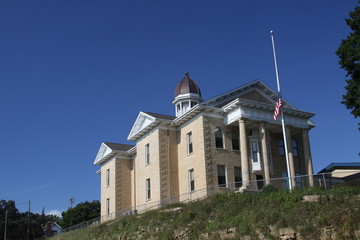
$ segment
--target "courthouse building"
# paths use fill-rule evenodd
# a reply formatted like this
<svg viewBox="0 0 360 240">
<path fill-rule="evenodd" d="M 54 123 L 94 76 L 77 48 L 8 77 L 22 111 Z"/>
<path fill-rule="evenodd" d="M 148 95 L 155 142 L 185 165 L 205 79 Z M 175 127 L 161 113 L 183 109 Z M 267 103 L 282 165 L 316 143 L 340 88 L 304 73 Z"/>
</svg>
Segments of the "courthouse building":
<svg viewBox="0 0 360 240">
<path fill-rule="evenodd" d="M 236 191 L 255 191 L 270 183 L 280 188 L 288 187 L 288 181 L 282 178 L 287 176 L 287 168 L 281 120 L 273 120 L 274 107 L 278 94 L 260 80 L 253 81 L 204 101 L 199 87 L 187 72 L 176 87 L 173 103 L 176 116 L 165 115 L 151 112 L 139 112 L 128 136 L 128 140 L 133 141 L 135 145 L 103 142 L 94 161 L 101 168 L 98 172 L 101 176 L 101 216 L 115 217 L 117 213 L 140 211 L 146 210 L 156 203 L 156 206 L 170 202 L 191 200 L 206 197 L 217 192 Z M 293 186 L 310 186 L 314 185 L 312 177 L 298 177 L 302 175 L 312 175 L 313 171 L 308 131 L 316 125 L 310 119 L 315 114 L 297 109 L 283 98 L 282 102 L 285 118 L 288 148 L 290 176 L 298 176 L 291 179 Z"/>
</svg>

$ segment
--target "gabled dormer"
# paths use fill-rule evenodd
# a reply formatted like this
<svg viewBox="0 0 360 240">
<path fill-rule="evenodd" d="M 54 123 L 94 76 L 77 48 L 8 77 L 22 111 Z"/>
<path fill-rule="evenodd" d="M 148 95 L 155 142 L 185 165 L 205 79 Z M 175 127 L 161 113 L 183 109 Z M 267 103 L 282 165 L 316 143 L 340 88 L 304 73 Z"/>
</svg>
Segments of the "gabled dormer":
<svg viewBox="0 0 360 240">
<path fill-rule="evenodd" d="M 190 78 L 188 73 L 186 73 L 185 76 L 176 87 L 174 95 L 175 99 L 172 103 L 175 105 L 175 109 L 176 117 L 180 117 L 181 116 L 187 112 L 192 108 L 198 104 L 203 101 L 201 94 L 200 88 L 198 86 L 192 78 Z"/>
</svg>

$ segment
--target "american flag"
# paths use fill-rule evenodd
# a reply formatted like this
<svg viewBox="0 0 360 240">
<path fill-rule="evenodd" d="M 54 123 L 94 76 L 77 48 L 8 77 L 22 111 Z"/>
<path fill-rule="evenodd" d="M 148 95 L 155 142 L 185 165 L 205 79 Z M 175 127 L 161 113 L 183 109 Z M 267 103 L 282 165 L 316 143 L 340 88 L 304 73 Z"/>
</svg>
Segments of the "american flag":
<svg viewBox="0 0 360 240">
<path fill-rule="evenodd" d="M 274 112 L 273 119 L 276 120 L 278 115 L 279 115 L 282 104 L 282 102 L 280 94 L 278 94 L 277 102 L 276 103 Z"/>
</svg>

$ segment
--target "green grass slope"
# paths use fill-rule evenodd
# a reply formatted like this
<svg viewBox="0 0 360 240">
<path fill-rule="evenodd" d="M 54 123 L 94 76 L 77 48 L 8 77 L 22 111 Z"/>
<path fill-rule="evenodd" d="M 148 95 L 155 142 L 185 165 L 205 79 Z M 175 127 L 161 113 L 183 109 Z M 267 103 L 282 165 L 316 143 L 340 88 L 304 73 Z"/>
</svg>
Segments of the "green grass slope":
<svg viewBox="0 0 360 240">
<path fill-rule="evenodd" d="M 175 204 L 159 210 L 150 211 L 139 215 L 122 217 L 110 222 L 104 223 L 100 225 L 56 236 L 52 240 L 83 240 L 138 239 L 218 239 L 221 232 L 230 228 L 236 229 L 235 235 L 229 235 L 228 238 L 240 239 L 244 235 L 248 239 L 260 239 L 259 234 L 267 239 L 280 239 L 273 234 L 273 229 L 292 228 L 304 239 L 320 239 L 324 227 L 330 227 L 338 239 L 357 239 L 360 228 L 360 187 L 338 187 L 327 190 L 316 188 L 296 189 L 291 192 L 284 190 L 278 190 L 268 185 L 261 194 L 249 194 L 237 193 L 216 195 L 203 200 L 186 204 Z M 318 202 L 303 202 L 303 195 L 320 195 Z"/>
</svg>

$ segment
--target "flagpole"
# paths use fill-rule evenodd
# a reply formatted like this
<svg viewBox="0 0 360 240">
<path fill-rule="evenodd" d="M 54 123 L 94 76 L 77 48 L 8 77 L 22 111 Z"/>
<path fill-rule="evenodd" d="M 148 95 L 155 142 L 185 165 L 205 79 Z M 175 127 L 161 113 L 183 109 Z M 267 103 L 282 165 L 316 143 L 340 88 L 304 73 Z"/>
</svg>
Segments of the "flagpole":
<svg viewBox="0 0 360 240">
<path fill-rule="evenodd" d="M 290 169 L 289 159 L 288 154 L 287 140 L 286 133 L 284 117 L 282 109 L 280 110 L 281 116 L 282 128 L 284 143 L 285 152 L 287 168 L 288 178 L 289 188 L 291 192 L 292 189 L 292 177 Z M 270 32 L 271 36 L 273 52 L 275 66 L 276 78 L 277 82 L 278 94 L 280 94 L 280 82 L 279 78 L 277 62 L 275 46 L 274 39 L 273 31 L 271 30 Z"/>
</svg>

